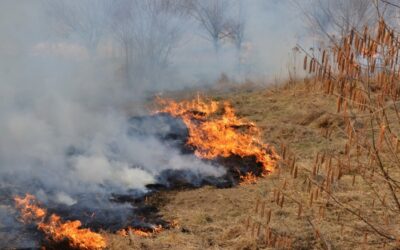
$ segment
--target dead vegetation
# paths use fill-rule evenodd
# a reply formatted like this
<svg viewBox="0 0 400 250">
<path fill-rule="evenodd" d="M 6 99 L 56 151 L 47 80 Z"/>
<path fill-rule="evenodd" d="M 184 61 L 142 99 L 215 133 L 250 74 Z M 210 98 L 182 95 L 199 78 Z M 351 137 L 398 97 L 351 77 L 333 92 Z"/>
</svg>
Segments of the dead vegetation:
<svg viewBox="0 0 400 250">
<path fill-rule="evenodd" d="M 314 158 L 317 152 L 338 153 L 345 144 L 345 138 L 334 127 L 343 125 L 335 112 L 334 99 L 320 91 L 311 83 L 301 83 L 285 87 L 242 91 L 205 93 L 211 98 L 220 101 L 228 100 L 236 110 L 239 116 L 255 122 L 261 129 L 263 140 L 274 145 L 278 149 L 285 144 L 286 154 L 281 150 L 280 154 L 286 157 L 278 171 L 252 185 L 244 185 L 229 189 L 218 189 L 210 187 L 186 191 L 161 193 L 163 202 L 153 201 L 161 209 L 160 213 L 168 220 L 177 220 L 178 228 L 164 231 L 154 237 L 144 238 L 135 236 L 123 237 L 115 235 L 110 236 L 109 245 L 111 249 L 131 248 L 136 249 L 249 249 L 276 247 L 282 248 L 287 247 L 306 249 L 320 246 L 320 242 L 316 237 L 316 229 L 333 247 L 358 246 L 357 242 L 353 242 L 354 234 L 351 222 L 348 228 L 337 223 L 337 216 L 328 215 L 331 208 L 334 215 L 338 209 L 330 205 L 326 209 L 319 208 L 325 205 L 321 194 L 313 198 L 310 207 L 310 192 L 316 192 L 314 187 L 309 190 L 308 178 L 313 169 Z M 353 187 L 351 178 L 343 177 L 339 191 L 344 196 L 351 197 L 355 200 L 362 201 L 361 192 Z M 314 220 L 313 214 L 324 213 L 324 220 Z M 345 237 L 351 242 L 335 243 L 341 237 Z M 315 179 L 322 179 L 323 172 L 322 167 Z M 183 93 L 184 99 L 195 94 Z M 330 137 L 325 136 L 327 127 L 330 131 Z M 352 232 L 342 236 L 341 230 Z M 346 216 L 342 215 L 341 220 L 347 220 Z M 293 166 L 293 155 L 297 156 Z"/>
<path fill-rule="evenodd" d="M 277 147 L 282 158 L 279 167 L 269 176 L 253 185 L 246 185 L 228 189 L 204 188 L 176 193 L 168 192 L 160 194 L 169 200 L 161 206 L 161 212 L 166 219 L 178 221 L 179 227 L 165 232 L 154 238 L 123 240 L 114 235 L 111 239 L 111 248 L 128 247 L 140 249 L 170 248 L 175 249 L 264 249 L 272 248 L 285 249 L 394 249 L 400 248 L 400 213 L 399 191 L 400 175 L 398 152 L 398 134 L 400 130 L 399 101 L 399 76 L 400 68 L 398 58 L 400 39 L 397 32 L 380 19 L 376 31 L 371 31 L 367 28 L 361 31 L 353 30 L 341 40 L 316 56 L 307 55 L 304 60 L 304 68 L 312 75 L 311 80 L 275 88 L 208 93 L 211 98 L 219 101 L 228 100 L 237 111 L 239 116 L 253 121 L 261 128 L 263 139 Z"/>
</svg>

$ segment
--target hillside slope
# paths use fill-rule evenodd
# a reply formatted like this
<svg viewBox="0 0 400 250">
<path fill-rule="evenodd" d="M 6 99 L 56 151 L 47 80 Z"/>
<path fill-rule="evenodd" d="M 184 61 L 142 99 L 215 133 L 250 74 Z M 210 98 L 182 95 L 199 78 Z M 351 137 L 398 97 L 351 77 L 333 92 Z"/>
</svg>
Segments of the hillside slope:
<svg viewBox="0 0 400 250">
<path fill-rule="evenodd" d="M 285 147 L 285 156 L 278 169 L 271 175 L 259 180 L 257 184 L 225 189 L 206 187 L 194 190 L 164 192 L 147 201 L 159 207 L 161 215 L 167 220 L 176 221 L 178 226 L 173 229 L 164 231 L 152 237 L 144 238 L 132 235 L 125 237 L 108 234 L 110 249 L 266 249 L 270 248 L 321 249 L 373 249 L 383 246 L 378 239 L 365 233 L 366 227 L 354 214 L 343 212 L 343 208 L 332 201 L 328 194 L 324 194 L 309 179 L 316 161 L 316 155 L 323 156 L 333 154 L 343 154 L 345 138 L 341 131 L 343 127 L 340 116 L 335 113 L 335 99 L 325 95 L 311 84 L 297 84 L 297 85 L 263 89 L 243 89 L 226 92 L 213 91 L 204 94 L 212 99 L 231 102 L 239 116 L 253 121 L 261 128 L 264 141 L 275 146 L 280 154 Z M 332 184 L 335 195 L 357 207 L 371 206 L 372 201 L 364 195 L 370 191 L 364 182 L 350 173 L 342 173 L 340 180 Z M 313 180 L 318 184 L 326 173 L 322 170 Z M 180 94 L 181 98 L 188 98 L 195 93 Z M 377 214 L 377 220 L 382 218 L 381 214 Z"/>
</svg>

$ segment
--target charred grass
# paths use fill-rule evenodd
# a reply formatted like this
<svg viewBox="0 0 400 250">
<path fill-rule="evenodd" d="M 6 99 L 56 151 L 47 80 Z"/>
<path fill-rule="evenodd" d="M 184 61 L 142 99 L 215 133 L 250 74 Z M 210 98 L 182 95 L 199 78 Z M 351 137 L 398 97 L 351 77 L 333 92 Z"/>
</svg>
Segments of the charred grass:
<svg viewBox="0 0 400 250">
<path fill-rule="evenodd" d="M 212 187 L 204 187 L 200 189 L 160 193 L 158 198 L 148 202 L 158 207 L 164 219 L 177 222 L 177 227 L 147 238 L 133 236 L 123 237 L 115 235 L 108 235 L 110 249 L 267 249 L 271 248 L 304 249 L 373 249 L 383 246 L 379 239 L 367 233 L 366 226 L 353 214 L 347 213 L 319 188 L 318 183 L 322 183 L 327 174 L 328 155 L 343 154 L 342 150 L 346 141 L 344 136 L 340 133 L 340 128 L 344 126 L 335 111 L 335 99 L 323 93 L 309 83 L 300 83 L 295 85 L 261 89 L 251 89 L 227 92 L 214 91 L 204 94 L 213 100 L 229 101 L 237 111 L 238 116 L 254 121 L 262 130 L 264 140 L 279 149 L 281 154 L 285 151 L 285 157 L 276 172 L 252 185 L 239 186 L 227 189 L 219 189 Z M 354 207 L 362 208 L 379 205 L 367 195 L 371 190 L 361 177 L 348 172 L 342 174 L 341 179 L 332 183 L 332 189 L 337 197 Z M 385 220 L 385 211 L 377 209 L 376 220 Z M 317 173 L 313 174 L 316 160 L 320 166 Z M 186 99 L 195 93 L 178 94 Z M 322 160 L 322 153 L 326 159 Z"/>
</svg>

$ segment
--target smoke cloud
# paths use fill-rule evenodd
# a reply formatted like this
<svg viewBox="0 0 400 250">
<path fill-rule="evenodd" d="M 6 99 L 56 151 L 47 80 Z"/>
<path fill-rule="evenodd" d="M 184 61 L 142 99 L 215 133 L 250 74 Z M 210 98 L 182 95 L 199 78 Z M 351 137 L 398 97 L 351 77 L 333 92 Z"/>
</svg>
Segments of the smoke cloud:
<svg viewBox="0 0 400 250">
<path fill-rule="evenodd" d="M 208 164 L 191 155 L 184 155 L 176 149 L 167 145 L 154 136 L 131 135 L 127 133 L 131 114 L 144 114 L 143 102 L 150 93 L 193 86 L 214 81 L 222 71 L 234 76 L 249 77 L 271 77 L 280 73 L 284 66 L 287 53 L 296 41 L 294 31 L 298 28 L 295 19 L 281 3 L 267 3 L 258 0 L 242 1 L 246 14 L 249 18 L 247 22 L 244 62 L 238 70 L 237 55 L 232 45 L 224 44 L 217 57 L 210 42 L 200 36 L 198 27 L 192 23 L 180 25 L 181 36 L 173 49 L 168 62 L 168 69 L 150 74 L 158 76 L 147 82 L 133 74 L 129 82 L 124 80 L 120 52 L 111 41 L 111 35 L 104 36 L 95 52 L 88 50 L 87 46 L 74 36 L 61 36 L 55 33 L 45 1 L 38 0 L 26 1 L 2 0 L 0 6 L 0 195 L 6 197 L 0 208 L 0 229 L 15 224 L 9 215 L 15 212 L 10 208 L 12 195 L 30 192 L 37 196 L 42 202 L 74 207 L 81 202 L 83 194 L 96 194 L 97 202 L 85 195 L 84 203 L 107 207 L 109 195 L 116 193 L 146 192 L 146 185 L 160 181 L 159 176 L 165 170 L 188 171 L 187 179 L 195 183 L 205 176 L 221 177 L 225 172 L 224 168 Z M 164 36 L 156 36 L 161 40 Z"/>
</svg>

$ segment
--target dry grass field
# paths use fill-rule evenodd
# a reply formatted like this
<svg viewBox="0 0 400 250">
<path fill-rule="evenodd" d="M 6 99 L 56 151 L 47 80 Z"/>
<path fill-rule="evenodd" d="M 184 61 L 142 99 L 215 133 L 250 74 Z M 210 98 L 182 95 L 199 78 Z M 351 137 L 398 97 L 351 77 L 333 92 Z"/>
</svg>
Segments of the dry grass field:
<svg viewBox="0 0 400 250">
<path fill-rule="evenodd" d="M 1 51 L 6 67 L 0 71 L 4 101 L 0 101 L 1 127 L 4 135 L 0 141 L 0 249 L 116 249 L 241 249 L 245 250 L 272 249 L 400 249 L 400 5 L 393 0 L 297 1 L 219 1 L 215 0 L 93 1 L 43 1 L 48 3 L 28 5 L 12 4 L 10 0 L 3 7 L 21 11 L 7 13 L 5 20 L 15 16 L 16 29 L 4 25 L 5 51 Z M 277 77 L 274 84 L 269 80 L 271 76 Z M 285 23 L 277 28 L 275 23 Z"/>
<path fill-rule="evenodd" d="M 227 100 L 232 104 L 239 116 L 253 121 L 261 128 L 264 141 L 275 146 L 282 156 L 282 147 L 286 151 L 278 169 L 271 175 L 259 180 L 256 184 L 224 189 L 208 187 L 193 190 L 164 192 L 147 201 L 160 207 L 160 214 L 167 220 L 177 222 L 177 227 L 160 233 L 148 238 L 144 238 L 133 235 L 126 237 L 115 235 L 108 235 L 110 249 L 268 249 L 272 248 L 285 249 L 374 249 L 381 248 L 394 249 L 395 245 L 386 245 L 357 215 L 347 210 L 347 206 L 360 209 L 360 213 L 367 213 L 371 221 L 390 227 L 398 223 L 399 218 L 391 216 L 379 202 L 372 199 L 370 194 L 373 190 L 362 177 L 349 171 L 340 173 L 340 178 L 331 183 L 333 196 L 324 192 L 320 185 L 329 174 L 329 155 L 343 155 L 346 138 L 342 131 L 344 125 L 340 116 L 336 112 L 335 99 L 325 94 L 311 83 L 300 83 L 280 87 L 258 88 L 240 88 L 225 92 L 214 90 L 204 94 L 209 98 L 215 100 Z M 194 93 L 180 93 L 179 98 L 190 98 Z M 316 165 L 319 169 L 317 174 L 313 172 Z M 374 206 L 373 214 L 367 211 Z M 341 199 L 339 203 L 332 199 Z"/>
</svg>

